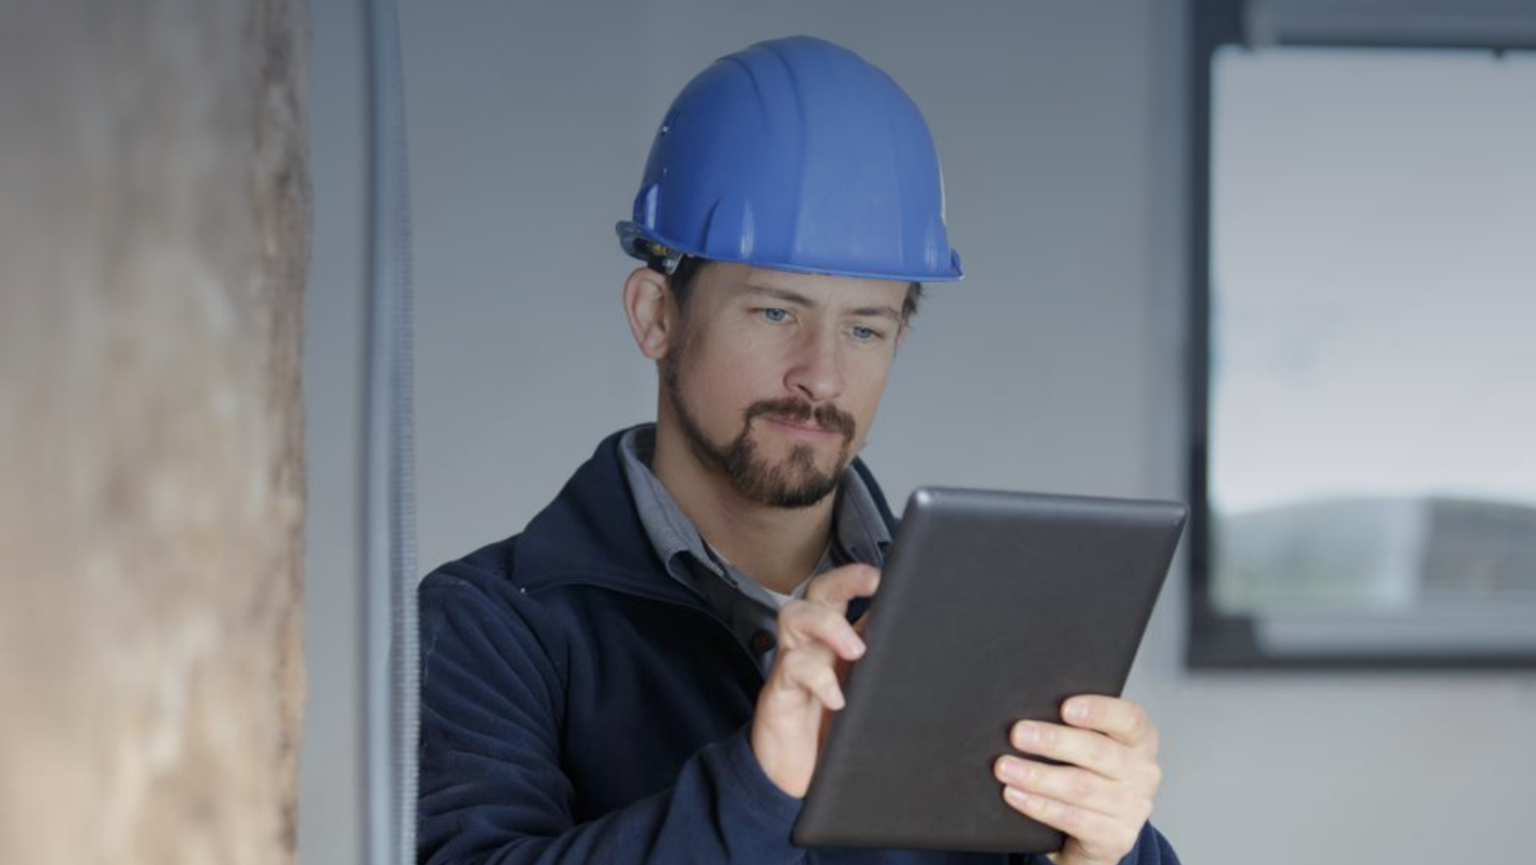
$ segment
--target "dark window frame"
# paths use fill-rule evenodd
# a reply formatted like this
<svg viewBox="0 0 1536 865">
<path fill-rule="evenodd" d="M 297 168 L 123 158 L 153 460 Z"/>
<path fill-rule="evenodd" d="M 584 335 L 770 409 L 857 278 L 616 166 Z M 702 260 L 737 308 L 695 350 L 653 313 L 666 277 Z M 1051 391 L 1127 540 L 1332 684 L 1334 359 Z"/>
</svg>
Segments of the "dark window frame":
<svg viewBox="0 0 1536 865">
<path fill-rule="evenodd" d="M 1189 131 L 1190 185 L 1188 255 L 1190 281 L 1186 467 L 1187 497 L 1191 508 L 1188 551 L 1189 583 L 1185 661 L 1190 669 L 1485 670 L 1496 669 L 1525 670 L 1536 667 L 1536 652 L 1490 651 L 1450 655 L 1426 651 L 1366 654 L 1331 651 L 1268 654 L 1257 637 L 1256 618 L 1222 613 L 1212 602 L 1211 516 L 1208 498 L 1209 470 L 1211 320 L 1210 315 L 1212 72 L 1216 53 L 1221 47 L 1248 45 L 1244 0 L 1192 0 L 1190 10 Z M 1288 46 L 1378 48 L 1481 49 L 1496 52 L 1536 48 L 1536 40 L 1523 33 L 1501 45 L 1467 38 L 1462 34 L 1408 40 L 1357 33 L 1338 38 L 1314 31 L 1292 39 L 1282 35 L 1274 44 Z"/>
</svg>

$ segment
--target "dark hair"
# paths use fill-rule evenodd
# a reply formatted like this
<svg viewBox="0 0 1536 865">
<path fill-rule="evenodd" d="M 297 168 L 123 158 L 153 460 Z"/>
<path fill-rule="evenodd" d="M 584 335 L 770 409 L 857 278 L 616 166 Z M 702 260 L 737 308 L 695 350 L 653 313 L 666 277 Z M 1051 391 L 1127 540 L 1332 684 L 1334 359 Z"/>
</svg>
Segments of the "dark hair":
<svg viewBox="0 0 1536 865">
<path fill-rule="evenodd" d="M 680 311 L 686 316 L 688 303 L 696 277 L 708 260 L 693 256 L 686 255 L 681 257 L 669 280 L 671 291 Z M 905 296 L 901 312 L 903 326 L 907 324 L 917 312 L 924 294 L 923 283 L 916 281 L 911 281 Z M 665 258 L 654 256 L 647 260 L 648 267 L 660 273 L 666 274 Z"/>
</svg>

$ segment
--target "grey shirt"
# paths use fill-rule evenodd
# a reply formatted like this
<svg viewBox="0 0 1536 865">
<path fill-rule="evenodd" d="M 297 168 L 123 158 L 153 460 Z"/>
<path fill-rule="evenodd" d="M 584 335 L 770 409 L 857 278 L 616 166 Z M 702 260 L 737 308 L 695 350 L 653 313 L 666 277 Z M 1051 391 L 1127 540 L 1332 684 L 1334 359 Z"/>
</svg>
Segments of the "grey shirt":
<svg viewBox="0 0 1536 865">
<path fill-rule="evenodd" d="M 627 432 L 620 440 L 620 455 L 640 520 L 657 554 L 671 576 L 702 597 L 756 659 L 764 674 L 771 668 L 776 648 L 775 639 L 778 610 L 792 598 L 766 589 L 719 554 L 704 539 L 651 469 L 655 446 L 655 425 L 646 425 Z M 871 493 L 861 477 L 851 469 L 844 472 L 835 503 L 833 537 L 814 574 L 853 562 L 880 566 L 892 538 Z M 795 590 L 792 597 L 802 596 L 809 579 Z"/>
</svg>

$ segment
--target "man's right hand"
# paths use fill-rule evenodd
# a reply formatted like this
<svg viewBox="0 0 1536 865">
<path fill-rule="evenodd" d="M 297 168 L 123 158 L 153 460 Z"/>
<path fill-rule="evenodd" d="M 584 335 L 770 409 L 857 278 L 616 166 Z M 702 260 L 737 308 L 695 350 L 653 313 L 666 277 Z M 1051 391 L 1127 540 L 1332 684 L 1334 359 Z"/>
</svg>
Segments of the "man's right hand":
<svg viewBox="0 0 1536 865">
<path fill-rule="evenodd" d="M 865 643 L 846 618 L 848 604 L 853 598 L 874 596 L 881 573 L 869 565 L 853 564 L 825 572 L 812 580 L 804 599 L 788 602 L 778 616 L 777 658 L 757 702 L 751 734 L 751 748 L 768 777 L 787 794 L 799 798 L 805 796 L 814 770 L 828 717 L 844 706 L 839 667 L 864 655 Z"/>
</svg>

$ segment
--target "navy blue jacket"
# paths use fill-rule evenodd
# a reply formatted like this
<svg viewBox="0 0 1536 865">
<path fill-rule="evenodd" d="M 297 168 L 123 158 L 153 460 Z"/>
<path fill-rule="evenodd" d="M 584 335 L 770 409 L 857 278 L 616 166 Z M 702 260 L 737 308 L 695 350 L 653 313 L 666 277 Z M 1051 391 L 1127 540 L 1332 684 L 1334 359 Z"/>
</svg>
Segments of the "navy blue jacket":
<svg viewBox="0 0 1536 865">
<path fill-rule="evenodd" d="M 796 848 L 789 840 L 801 801 L 783 793 L 762 771 L 749 746 L 750 721 L 763 678 L 747 649 L 699 597 L 666 573 L 639 521 L 620 462 L 617 434 L 608 438 L 521 535 L 489 545 L 428 575 L 420 586 L 422 683 L 418 862 L 424 865 L 573 865 L 577 863 L 722 863 L 852 865 L 1004 865 L 1008 857 L 996 854 Z M 1168 843 L 1148 825 L 1128 864 L 1177 865 Z M 895 522 L 866 467 L 855 462 L 890 524 Z"/>
</svg>

